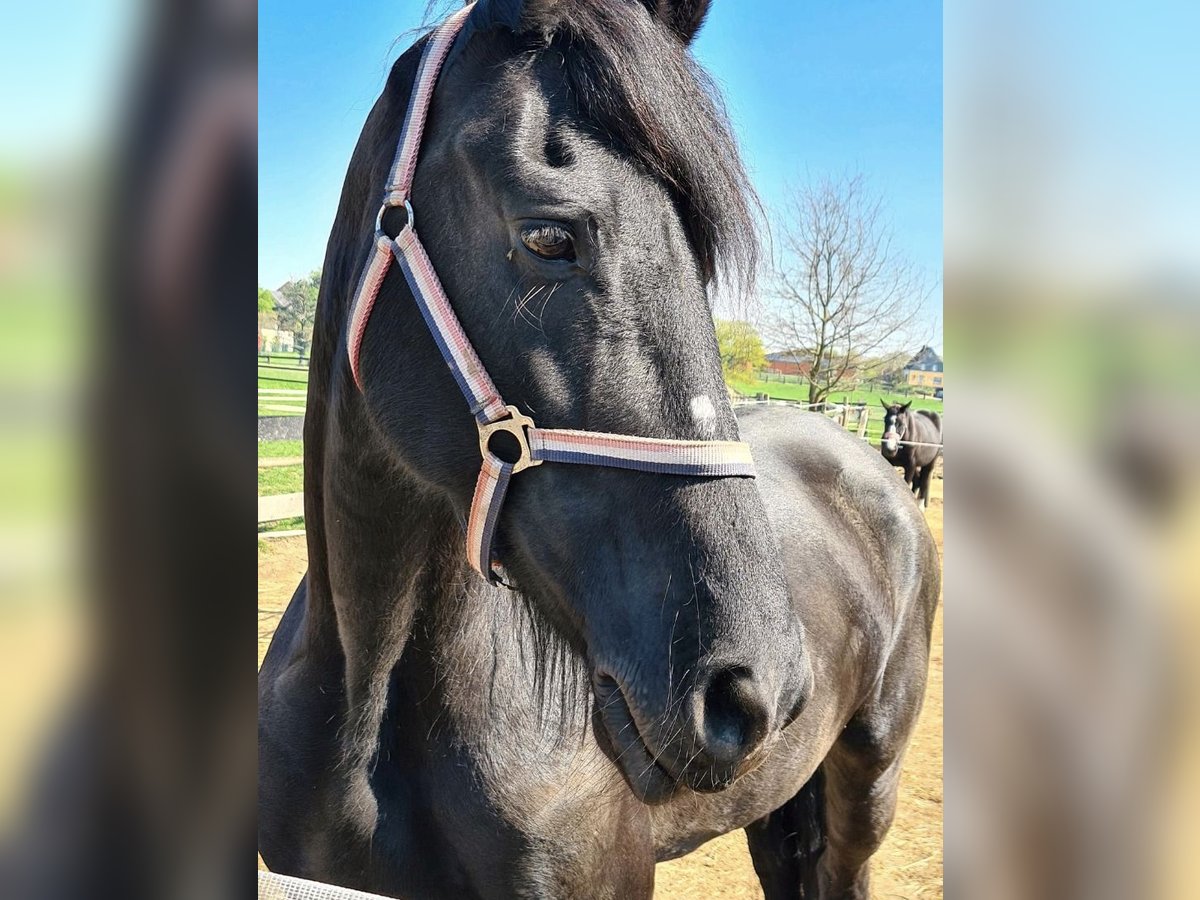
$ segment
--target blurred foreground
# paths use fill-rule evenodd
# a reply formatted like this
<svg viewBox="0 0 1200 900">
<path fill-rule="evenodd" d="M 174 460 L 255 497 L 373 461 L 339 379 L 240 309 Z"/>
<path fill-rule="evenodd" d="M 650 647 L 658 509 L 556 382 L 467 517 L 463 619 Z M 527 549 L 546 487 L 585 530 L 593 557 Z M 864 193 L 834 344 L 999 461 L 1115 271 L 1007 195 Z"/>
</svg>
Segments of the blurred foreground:
<svg viewBox="0 0 1200 900">
<path fill-rule="evenodd" d="M 968 4 L 946 10 L 946 359 L 952 374 L 946 596 L 946 875 L 953 897 L 1189 897 L 1200 778 L 1195 708 L 1200 480 L 1197 469 L 1200 338 L 1200 178 L 1193 160 L 1200 126 L 1187 91 L 1197 83 L 1196 9 L 1152 4 L 1112 13 L 1066 5 Z M 0 136 L 0 694 L 7 729 L 0 756 L 1 895 L 224 896 L 253 889 L 254 751 L 253 545 L 249 537 L 255 466 L 249 296 L 255 291 L 255 7 L 247 2 L 103 5 L 89 57 L 57 54 L 58 16 L 36 9 L 6 31 L 26 52 L 0 52 L 5 83 L 38 89 L 64 69 L 70 95 L 47 97 L 35 122 L 10 121 Z M 89 127 L 61 128 L 46 117 L 78 111 Z"/>
<path fill-rule="evenodd" d="M 46 5 L 8 10 L 0 48 L 0 78 L 16 92 L 0 132 L 0 409 L 4 438 L 0 455 L 0 702 L 4 703 L 5 739 L 0 761 L 0 897 L 222 897 L 253 890 L 255 727 L 253 646 L 239 638 L 253 617 L 254 401 L 246 297 L 255 292 L 256 7 L 248 2 L 137 4 L 127 1 L 82 4 L 68 12 Z"/>
<path fill-rule="evenodd" d="M 1175 3 L 1102 11 L 1076 4 L 975 4 L 948 6 L 945 21 L 946 72 L 946 358 L 953 377 L 947 469 L 956 486 L 946 512 L 946 880 L 952 897 L 1108 898 L 1194 896 L 1197 786 L 1195 700 L 1198 578 L 1194 560 L 1200 528 L 1197 440 L 1200 436 L 1200 177 L 1193 162 L 1199 119 L 1180 115 L 1185 85 L 1196 85 L 1200 67 L 1186 34 L 1195 34 L 1197 10 Z"/>
</svg>

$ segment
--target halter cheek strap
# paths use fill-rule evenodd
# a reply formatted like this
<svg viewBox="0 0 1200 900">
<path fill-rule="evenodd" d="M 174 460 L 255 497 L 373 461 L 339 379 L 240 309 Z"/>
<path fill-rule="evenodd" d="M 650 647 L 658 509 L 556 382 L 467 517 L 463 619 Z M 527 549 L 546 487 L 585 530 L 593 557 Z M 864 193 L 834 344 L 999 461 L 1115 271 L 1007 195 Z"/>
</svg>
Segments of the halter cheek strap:
<svg viewBox="0 0 1200 900">
<path fill-rule="evenodd" d="M 492 550 L 500 512 L 512 475 L 547 462 L 592 465 L 670 475 L 709 477 L 753 477 L 755 473 L 748 445 L 742 442 L 671 440 L 562 429 L 542 429 L 515 407 L 506 405 L 467 337 L 416 234 L 414 214 L 409 197 L 422 135 L 436 81 L 443 63 L 472 7 L 467 5 L 453 14 L 434 31 L 425 45 L 377 223 L 374 244 L 355 291 L 349 323 L 347 344 L 350 370 L 360 391 L 364 388 L 359 355 L 366 326 L 384 280 L 394 262 L 399 266 L 436 344 L 478 423 L 482 465 L 473 496 L 467 530 L 467 554 L 470 565 L 489 582 L 498 583 L 500 566 Z M 521 451 L 516 462 L 506 462 L 490 450 L 489 441 L 500 430 L 513 436 Z M 408 219 L 394 240 L 382 230 L 385 212 L 403 205 Z"/>
</svg>

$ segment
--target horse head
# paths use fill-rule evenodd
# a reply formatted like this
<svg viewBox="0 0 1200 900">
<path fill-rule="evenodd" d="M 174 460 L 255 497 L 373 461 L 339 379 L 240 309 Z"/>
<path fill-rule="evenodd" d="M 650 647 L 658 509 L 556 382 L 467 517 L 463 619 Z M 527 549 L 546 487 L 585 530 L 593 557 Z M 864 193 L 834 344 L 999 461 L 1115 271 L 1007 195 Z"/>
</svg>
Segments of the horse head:
<svg viewBox="0 0 1200 900">
<path fill-rule="evenodd" d="M 902 404 L 889 404 L 881 399 L 881 404 L 885 410 L 884 432 L 882 440 L 882 448 L 887 456 L 894 456 L 898 451 L 900 444 L 904 439 L 909 430 L 909 410 L 912 401 Z"/>
<path fill-rule="evenodd" d="M 672 439 L 738 440 L 738 427 L 724 386 L 708 295 L 713 279 L 752 271 L 755 258 L 748 183 L 727 125 L 687 47 L 709 8 L 706 2 L 479 0 L 438 80 L 411 189 L 417 231 L 465 332 L 504 398 L 548 427 Z M 682 784 L 701 791 L 720 790 L 758 763 L 812 691 L 812 674 L 802 625 L 795 616 L 761 498 L 752 478 L 679 477 L 582 465 L 543 465 L 515 475 L 497 529 L 496 550 L 511 581 L 587 666 L 596 700 L 595 733 L 639 798 L 662 799 Z M 463 522 L 481 463 L 476 429 L 402 278 L 392 275 L 384 282 L 359 351 L 363 391 L 359 399 L 344 362 L 331 373 L 346 404 L 359 403 L 399 470 Z M 365 129 L 349 177 L 382 191 L 407 90 L 394 76 Z M 344 208 L 340 218 L 358 257 L 343 273 L 343 294 L 371 245 L 372 214 Z M 457 579 L 471 579 L 463 560 Z"/>
</svg>

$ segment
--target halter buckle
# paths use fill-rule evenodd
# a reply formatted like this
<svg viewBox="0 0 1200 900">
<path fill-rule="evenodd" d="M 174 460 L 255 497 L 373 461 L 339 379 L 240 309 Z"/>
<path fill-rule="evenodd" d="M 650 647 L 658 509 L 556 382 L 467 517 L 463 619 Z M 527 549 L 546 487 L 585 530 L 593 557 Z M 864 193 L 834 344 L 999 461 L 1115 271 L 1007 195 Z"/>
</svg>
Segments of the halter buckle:
<svg viewBox="0 0 1200 900">
<path fill-rule="evenodd" d="M 492 436 L 498 432 L 505 432 L 513 435 L 520 448 L 520 457 L 513 465 L 512 473 L 515 474 L 529 467 L 541 465 L 543 460 L 534 459 L 529 445 L 527 430 L 535 427 L 534 422 L 512 405 L 506 407 L 509 417 L 485 424 L 479 424 L 479 436 L 481 456 L 486 459 L 489 452 L 488 445 Z"/>
</svg>

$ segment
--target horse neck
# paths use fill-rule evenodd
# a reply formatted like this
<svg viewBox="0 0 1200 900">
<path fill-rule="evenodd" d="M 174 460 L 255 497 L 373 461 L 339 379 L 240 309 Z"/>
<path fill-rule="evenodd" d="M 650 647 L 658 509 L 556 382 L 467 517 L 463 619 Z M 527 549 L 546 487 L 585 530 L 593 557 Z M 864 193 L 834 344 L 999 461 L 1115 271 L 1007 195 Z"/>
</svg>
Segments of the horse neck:
<svg viewBox="0 0 1200 900">
<path fill-rule="evenodd" d="M 905 439 L 915 443 L 909 449 L 911 457 L 917 465 L 926 465 L 936 457 L 937 452 L 933 447 L 921 445 L 935 443 L 939 440 L 938 430 L 933 421 L 921 413 L 909 410 L 906 414 L 906 420 Z"/>
<path fill-rule="evenodd" d="M 305 427 L 305 514 L 309 551 L 308 591 L 310 640 L 339 641 L 347 636 L 336 620 L 347 615 L 414 616 L 420 606 L 438 602 L 469 580 L 463 544 L 463 526 L 442 494 L 422 483 L 396 460 L 369 419 L 363 401 L 344 367 L 333 366 L 324 390 L 310 391 Z"/>
</svg>

